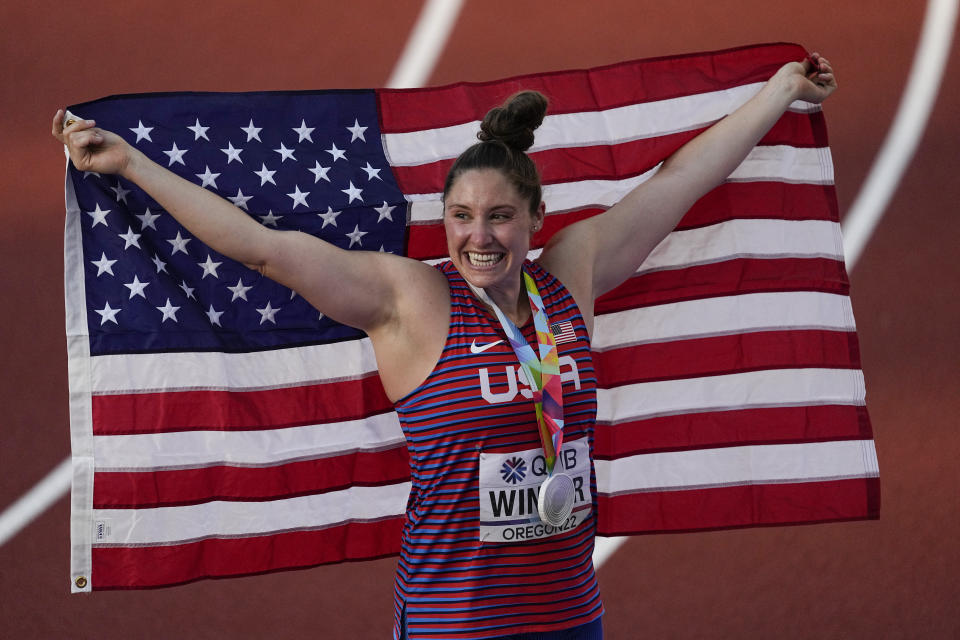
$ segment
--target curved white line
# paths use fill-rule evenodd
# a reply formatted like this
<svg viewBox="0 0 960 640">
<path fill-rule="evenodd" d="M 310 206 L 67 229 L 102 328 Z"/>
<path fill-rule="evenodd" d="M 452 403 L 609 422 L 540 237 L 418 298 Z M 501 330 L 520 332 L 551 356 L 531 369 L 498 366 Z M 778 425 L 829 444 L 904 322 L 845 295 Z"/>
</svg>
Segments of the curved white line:
<svg viewBox="0 0 960 640">
<path fill-rule="evenodd" d="M 41 481 L 19 499 L 4 510 L 0 517 L 0 546 L 15 535 L 25 526 L 65 494 L 70 487 L 72 476 L 72 460 L 68 457 L 56 467 Z"/>
<path fill-rule="evenodd" d="M 844 248 L 847 268 L 852 269 L 884 212 L 901 179 L 906 166 L 914 154 L 932 110 L 947 62 L 958 12 L 959 0 L 929 0 L 921 37 L 896 117 L 866 182 L 843 222 Z"/>
<path fill-rule="evenodd" d="M 464 0 L 428 0 L 424 5 L 410 38 L 386 85 L 391 88 L 412 88 L 422 86 L 431 74 L 456 21 Z"/>
<path fill-rule="evenodd" d="M 923 27 L 908 82 L 893 124 L 868 178 L 843 224 L 845 262 L 848 270 L 852 270 L 898 185 L 906 165 L 913 156 L 929 117 L 944 73 L 957 17 L 959 0 L 929 0 Z M 627 541 L 627 537 L 597 537 L 593 557 L 594 566 L 598 569 Z"/>
</svg>

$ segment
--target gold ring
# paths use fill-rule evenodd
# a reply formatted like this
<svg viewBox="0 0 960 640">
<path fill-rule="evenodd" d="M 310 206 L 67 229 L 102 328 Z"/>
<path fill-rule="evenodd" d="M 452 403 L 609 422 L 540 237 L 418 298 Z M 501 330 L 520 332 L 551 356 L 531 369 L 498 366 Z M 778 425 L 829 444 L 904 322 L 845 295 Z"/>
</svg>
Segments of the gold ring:
<svg viewBox="0 0 960 640">
<path fill-rule="evenodd" d="M 77 120 L 73 118 L 70 118 L 64 122 L 64 124 L 63 128 L 66 128 L 74 124 Z"/>
</svg>

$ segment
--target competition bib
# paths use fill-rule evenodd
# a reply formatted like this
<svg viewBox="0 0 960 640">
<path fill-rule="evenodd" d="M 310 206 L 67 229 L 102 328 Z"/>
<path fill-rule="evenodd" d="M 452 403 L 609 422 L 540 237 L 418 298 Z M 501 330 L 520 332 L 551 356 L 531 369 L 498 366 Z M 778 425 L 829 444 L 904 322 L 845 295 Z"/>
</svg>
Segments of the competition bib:
<svg viewBox="0 0 960 640">
<path fill-rule="evenodd" d="M 509 453 L 493 453 L 481 452 L 479 456 L 479 495 L 480 511 L 479 534 L 481 542 L 521 542 L 553 536 L 576 528 L 589 517 L 592 507 L 592 496 L 590 490 L 590 459 L 588 442 L 583 438 L 572 442 L 565 443 L 556 460 L 555 468 L 570 476 L 573 482 L 573 510 L 569 517 L 556 526 L 544 523 L 538 513 L 539 488 L 550 474 L 541 448 Z"/>
</svg>

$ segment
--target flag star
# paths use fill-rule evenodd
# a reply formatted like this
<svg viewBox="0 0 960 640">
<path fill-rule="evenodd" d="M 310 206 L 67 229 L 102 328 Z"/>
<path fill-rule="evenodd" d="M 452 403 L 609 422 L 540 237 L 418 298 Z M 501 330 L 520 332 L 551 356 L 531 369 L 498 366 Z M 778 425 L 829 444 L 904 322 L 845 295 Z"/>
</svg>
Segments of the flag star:
<svg viewBox="0 0 960 640">
<path fill-rule="evenodd" d="M 141 236 L 141 234 L 137 234 L 132 231 L 132 227 L 128 227 L 128 232 L 124 234 L 118 234 L 120 238 L 124 238 L 125 244 L 124 249 L 128 249 L 129 247 L 134 246 L 139 249 L 141 248 L 139 244 L 139 239 Z"/>
<path fill-rule="evenodd" d="M 118 324 L 116 316 L 120 309 L 112 309 L 107 301 L 104 308 L 99 310 L 95 310 L 101 317 L 101 326 L 107 322 L 111 320 L 114 324 Z"/>
<path fill-rule="evenodd" d="M 140 282 L 137 275 L 135 275 L 134 280 L 130 283 L 125 283 L 124 286 L 131 290 L 129 297 L 131 300 L 136 294 L 145 299 L 145 295 L 143 292 L 146 286 L 150 284 L 149 282 Z"/>
<path fill-rule="evenodd" d="M 356 225 L 354 231 L 349 233 L 345 234 L 350 240 L 350 244 L 348 248 L 352 248 L 356 244 L 362 245 L 361 239 L 364 234 L 365 236 L 367 232 L 360 231 L 358 225 Z"/>
<path fill-rule="evenodd" d="M 338 159 L 342 159 L 346 160 L 346 156 L 344 151 L 337 148 L 333 142 L 331 148 L 325 151 L 331 154 L 334 162 Z"/>
<path fill-rule="evenodd" d="M 350 181 L 348 189 L 340 190 L 344 193 L 349 196 L 348 204 L 353 202 L 355 199 L 359 199 L 362 203 L 363 200 L 361 196 L 362 189 L 356 188 L 352 183 L 352 181 Z"/>
<path fill-rule="evenodd" d="M 160 260 L 159 256 L 155 255 L 152 259 L 155 265 L 158 274 L 162 272 L 166 273 L 166 263 Z"/>
<path fill-rule="evenodd" d="M 124 189 L 118 179 L 116 187 L 109 187 L 115 194 L 115 198 L 119 204 L 122 200 L 122 202 L 126 203 L 126 196 L 132 191 Z"/>
<path fill-rule="evenodd" d="M 352 136 L 350 141 L 352 142 L 358 139 L 365 142 L 364 131 L 369 127 L 364 127 L 360 126 L 358 121 L 356 118 L 353 127 L 347 127 L 347 130 L 351 132 Z"/>
<path fill-rule="evenodd" d="M 103 252 L 102 253 L 101 259 L 96 261 L 90 261 L 93 265 L 97 266 L 98 270 L 97 276 L 101 275 L 105 272 L 110 274 L 111 276 L 115 275 L 112 270 L 112 265 L 118 261 L 116 260 L 108 260 Z"/>
<path fill-rule="evenodd" d="M 261 318 L 260 325 L 269 320 L 272 323 L 276 324 L 274 317 L 280 308 L 273 309 L 269 301 L 264 308 L 257 308 L 257 312 L 261 314 Z"/>
<path fill-rule="evenodd" d="M 337 227 L 336 218 L 343 212 L 339 211 L 333 211 L 329 205 L 326 213 L 317 213 L 324 221 L 321 229 L 325 228 L 329 224 Z"/>
<path fill-rule="evenodd" d="M 246 296 L 246 292 L 253 288 L 250 286 L 246 286 L 242 283 L 242 279 L 238 279 L 237 285 L 227 287 L 233 294 L 231 301 L 235 301 L 238 297 L 244 300 L 248 300 Z"/>
<path fill-rule="evenodd" d="M 326 176 L 330 169 L 330 167 L 324 167 L 320 165 L 320 164 L 317 160 L 314 168 L 308 170 L 313 173 L 315 177 L 315 183 L 322 179 L 326 180 L 328 183 L 331 180 Z"/>
<path fill-rule="evenodd" d="M 272 226 L 277 227 L 277 221 L 283 218 L 283 216 L 277 216 L 273 214 L 271 209 L 266 216 L 260 216 L 262 223 L 266 226 Z"/>
<path fill-rule="evenodd" d="M 86 179 L 88 176 L 93 175 L 100 179 L 101 175 L 101 174 L 97 172 L 84 171 L 83 179 Z"/>
<path fill-rule="evenodd" d="M 294 299 L 297 295 L 296 291 L 295 291 L 291 289 L 290 294 L 290 300 Z"/>
<path fill-rule="evenodd" d="M 182 238 L 181 233 L 178 231 L 176 238 L 166 240 L 171 244 L 173 248 L 172 255 L 174 255 L 178 252 L 188 253 L 185 248 L 187 243 L 192 239 L 188 238 Z"/>
<path fill-rule="evenodd" d="M 97 203 L 95 211 L 91 211 L 85 212 L 92 216 L 93 220 L 92 228 L 98 224 L 102 224 L 107 227 L 106 220 L 106 216 L 112 210 L 102 210 Z"/>
<path fill-rule="evenodd" d="M 194 293 L 194 288 L 187 286 L 186 282 L 182 280 L 180 287 L 184 292 L 188 299 L 195 299 Z"/>
<path fill-rule="evenodd" d="M 379 215 L 377 222 L 380 222 L 386 219 L 392 222 L 392 211 L 397 207 L 388 205 L 388 204 L 385 200 L 382 206 L 373 208 Z"/>
<path fill-rule="evenodd" d="M 206 187 L 212 185 L 215 189 L 218 188 L 216 183 L 216 179 L 222 174 L 218 173 L 212 173 L 208 165 L 205 165 L 205 172 L 201 174 L 194 174 L 202 180 L 202 187 Z"/>
<path fill-rule="evenodd" d="M 275 170 L 273 171 L 267 169 L 264 162 L 262 164 L 262 168 L 258 171 L 253 172 L 260 177 L 262 186 L 269 182 L 276 185 L 276 183 L 272 176 L 277 172 Z"/>
<path fill-rule="evenodd" d="M 138 126 L 135 128 L 131 128 L 129 129 L 137 135 L 135 143 L 139 143 L 143 139 L 153 142 L 150 136 L 150 131 L 152 131 L 153 127 L 145 127 L 142 122 L 143 121 L 138 120 Z"/>
<path fill-rule="evenodd" d="M 365 167 L 361 169 L 367 173 L 368 181 L 375 178 L 382 181 L 382 179 L 379 175 L 381 169 L 376 169 L 371 166 L 369 162 L 367 162 Z"/>
<path fill-rule="evenodd" d="M 171 318 L 174 322 L 178 322 L 178 320 L 176 317 L 176 313 L 180 308 L 180 307 L 172 305 L 169 298 L 167 298 L 166 303 L 163 307 L 155 307 L 164 314 L 161 320 L 161 323 Z"/>
<path fill-rule="evenodd" d="M 236 206 L 245 210 L 250 211 L 246 203 L 255 196 L 245 196 L 242 192 L 242 190 L 238 188 L 238 192 L 236 196 L 227 196 L 227 198 L 233 202 Z"/>
<path fill-rule="evenodd" d="M 142 231 L 149 227 L 157 231 L 154 221 L 161 217 L 159 214 L 152 214 L 148 207 L 143 214 L 136 214 L 136 217 L 141 220 L 141 231 Z"/>
<path fill-rule="evenodd" d="M 286 148 L 282 142 L 279 149 L 275 149 L 273 150 L 281 155 L 281 163 L 287 159 L 296 160 L 293 150 Z"/>
<path fill-rule="evenodd" d="M 178 149 L 175 141 L 171 149 L 163 151 L 170 159 L 167 166 L 172 166 L 175 162 L 185 166 L 183 159 L 183 156 L 189 149 Z"/>
<path fill-rule="evenodd" d="M 255 139 L 258 141 L 262 142 L 259 136 L 259 132 L 263 129 L 255 126 L 251 118 L 249 125 L 246 127 L 240 129 L 247 134 L 247 143 Z"/>
<path fill-rule="evenodd" d="M 197 117 L 195 125 L 186 127 L 193 132 L 195 136 L 195 140 L 199 140 L 201 137 L 208 141 L 210 141 L 206 134 L 206 131 L 211 127 L 203 126 L 199 123 L 199 119 Z"/>
<path fill-rule="evenodd" d="M 202 279 L 209 275 L 219 278 L 219 275 L 217 273 L 217 269 L 223 262 L 214 262 L 208 253 L 208 257 L 206 261 L 198 264 L 203 270 L 203 274 L 200 279 Z"/>
<path fill-rule="evenodd" d="M 303 142 L 305 139 L 313 143 L 311 136 L 312 132 L 316 128 L 307 127 L 303 119 L 299 128 L 293 128 L 293 131 L 297 133 L 299 137 L 298 142 Z"/>
<path fill-rule="evenodd" d="M 309 209 L 306 199 L 310 192 L 301 192 L 298 185 L 295 185 L 295 192 L 286 194 L 287 196 L 292 198 L 294 202 L 293 207 L 294 208 L 300 204 L 301 204 Z"/>
<path fill-rule="evenodd" d="M 227 164 L 235 160 L 241 163 L 244 161 L 240 158 L 240 154 L 244 149 L 237 149 L 233 147 L 232 142 L 228 142 L 228 148 L 220 150 L 227 155 Z"/>
<path fill-rule="evenodd" d="M 221 311 L 216 311 L 211 303 L 208 311 L 206 313 L 211 324 L 215 324 L 218 326 L 222 326 L 220 322 L 220 316 L 225 312 Z"/>
</svg>

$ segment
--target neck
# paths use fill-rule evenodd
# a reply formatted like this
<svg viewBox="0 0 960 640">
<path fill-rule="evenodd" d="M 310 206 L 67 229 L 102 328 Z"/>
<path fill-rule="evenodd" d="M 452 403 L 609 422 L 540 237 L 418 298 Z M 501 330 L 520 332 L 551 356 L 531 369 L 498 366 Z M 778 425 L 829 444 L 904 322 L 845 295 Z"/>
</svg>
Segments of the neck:
<svg viewBox="0 0 960 640">
<path fill-rule="evenodd" d="M 476 296 L 491 309 L 494 304 L 512 321 L 519 327 L 525 323 L 530 315 L 530 309 L 525 287 L 519 282 L 508 290 L 491 287 L 487 289 L 481 289 L 467 282 Z"/>
</svg>

